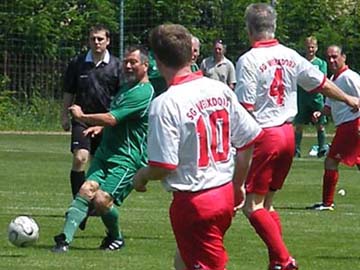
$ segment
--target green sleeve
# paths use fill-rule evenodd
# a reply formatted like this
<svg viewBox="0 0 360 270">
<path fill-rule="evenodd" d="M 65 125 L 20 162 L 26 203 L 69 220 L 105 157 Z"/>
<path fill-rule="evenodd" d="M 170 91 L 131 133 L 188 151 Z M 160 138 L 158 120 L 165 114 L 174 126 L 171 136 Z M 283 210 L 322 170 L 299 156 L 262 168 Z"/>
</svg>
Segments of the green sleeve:
<svg viewBox="0 0 360 270">
<path fill-rule="evenodd" d="M 323 60 L 320 62 L 322 62 L 320 66 L 319 65 L 320 71 L 322 71 L 326 76 L 327 74 L 327 62 Z"/>
<path fill-rule="evenodd" d="M 120 122 L 134 118 L 139 118 L 144 116 L 148 111 L 150 103 L 154 96 L 154 92 L 153 88 L 149 82 L 144 84 L 139 84 L 127 91 L 123 93 L 119 99 L 112 101 L 117 105 L 112 106 L 110 110 L 110 114 L 114 116 L 118 123 Z"/>
</svg>

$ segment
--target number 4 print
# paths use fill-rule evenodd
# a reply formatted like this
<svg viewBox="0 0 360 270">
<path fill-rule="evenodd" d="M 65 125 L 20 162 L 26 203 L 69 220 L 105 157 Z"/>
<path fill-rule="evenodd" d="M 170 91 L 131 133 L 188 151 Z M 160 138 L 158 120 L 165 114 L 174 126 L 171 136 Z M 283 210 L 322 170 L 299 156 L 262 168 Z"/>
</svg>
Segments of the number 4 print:
<svg viewBox="0 0 360 270">
<path fill-rule="evenodd" d="M 219 162 L 227 160 L 230 148 L 229 125 L 229 113 L 225 110 L 218 110 L 210 114 L 208 119 L 210 131 L 208 134 L 207 127 L 203 116 L 199 117 L 196 128 L 197 130 L 199 142 L 199 147 L 198 151 L 199 155 L 198 164 L 199 167 L 208 167 L 210 158 L 209 153 L 209 148 L 213 158 L 215 162 Z"/>
<path fill-rule="evenodd" d="M 283 106 L 284 100 L 285 88 L 283 82 L 283 69 L 281 68 L 277 68 L 274 75 L 274 78 L 271 84 L 270 89 L 270 96 L 272 96 L 276 98 L 276 103 L 281 106 L 282 104 Z"/>
</svg>

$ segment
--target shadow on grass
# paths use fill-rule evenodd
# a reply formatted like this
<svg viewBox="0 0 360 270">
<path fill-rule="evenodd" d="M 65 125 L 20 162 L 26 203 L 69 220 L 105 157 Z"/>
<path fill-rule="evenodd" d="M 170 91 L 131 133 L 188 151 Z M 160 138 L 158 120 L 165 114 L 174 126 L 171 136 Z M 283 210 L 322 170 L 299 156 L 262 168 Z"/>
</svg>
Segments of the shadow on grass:
<svg viewBox="0 0 360 270">
<path fill-rule="evenodd" d="M 6 254 L 0 254 L 0 258 L 14 258 L 27 257 L 26 255 L 20 254 L 12 254 L 14 255 Z"/>
<path fill-rule="evenodd" d="M 291 210 L 300 210 L 305 211 L 303 210 L 310 211 L 314 211 L 311 209 L 309 209 L 308 205 L 307 207 L 301 206 L 275 206 L 275 209 Z"/>
<path fill-rule="evenodd" d="M 335 256 L 331 255 L 333 256 L 316 256 L 315 258 L 327 260 L 345 260 L 360 261 L 360 256 Z"/>
<path fill-rule="evenodd" d="M 64 218 L 65 214 L 60 215 L 58 214 L 33 214 L 35 215 L 30 215 L 35 218 L 37 217 L 41 217 L 56 218 Z"/>
</svg>

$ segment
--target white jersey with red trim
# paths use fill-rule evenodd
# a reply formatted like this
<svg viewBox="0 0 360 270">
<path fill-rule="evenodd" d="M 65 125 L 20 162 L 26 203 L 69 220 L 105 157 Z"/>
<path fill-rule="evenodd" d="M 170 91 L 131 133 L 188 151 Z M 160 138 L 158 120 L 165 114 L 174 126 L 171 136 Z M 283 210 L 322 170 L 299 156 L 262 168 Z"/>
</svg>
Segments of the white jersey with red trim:
<svg viewBox="0 0 360 270">
<path fill-rule="evenodd" d="M 261 127 L 272 127 L 281 125 L 286 122 L 291 122 L 297 113 L 297 83 L 306 91 L 313 91 L 320 90 L 325 82 L 326 78 L 324 74 L 316 68 L 310 62 L 293 50 L 282 45 L 275 39 L 271 40 L 254 43 L 253 48 L 238 59 L 236 66 L 237 83 L 235 89 L 239 102 L 243 104 L 247 109 L 253 110 L 253 115 Z"/>
<path fill-rule="evenodd" d="M 189 191 L 193 192 L 222 185 L 232 180 L 234 165 L 234 158 L 232 148 L 242 149 L 250 146 L 261 132 L 261 128 L 245 109 L 238 102 L 236 96 L 228 86 L 218 81 L 203 77 L 201 71 L 182 77 L 177 77 L 167 91 L 159 96 L 152 102 L 149 114 L 148 153 L 149 165 L 167 168 L 175 170 L 163 181 L 166 191 Z"/>
<path fill-rule="evenodd" d="M 352 70 L 346 66 L 336 74 L 331 77 L 334 83 L 346 93 L 349 95 L 354 96 L 360 98 L 360 75 Z M 337 126 L 343 123 L 348 122 L 355 119 L 360 117 L 360 112 L 351 112 L 352 108 L 343 102 L 338 101 L 328 98 L 327 97 L 325 105 L 331 108 L 331 112 L 334 123 Z"/>
</svg>

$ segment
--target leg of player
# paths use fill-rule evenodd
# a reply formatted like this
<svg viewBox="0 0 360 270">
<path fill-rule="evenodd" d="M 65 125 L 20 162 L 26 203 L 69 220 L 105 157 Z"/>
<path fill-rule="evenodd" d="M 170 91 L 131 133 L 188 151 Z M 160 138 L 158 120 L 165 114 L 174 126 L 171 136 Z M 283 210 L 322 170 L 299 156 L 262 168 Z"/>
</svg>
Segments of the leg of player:
<svg viewBox="0 0 360 270">
<path fill-rule="evenodd" d="M 72 169 L 70 175 L 71 188 L 73 197 L 74 199 L 76 195 L 79 192 L 80 188 L 85 181 L 85 168 L 90 156 L 89 151 L 85 149 L 75 149 L 73 152 L 73 158 Z M 86 226 L 86 222 L 87 218 L 85 218 L 83 222 L 78 226 L 82 230 L 84 230 Z"/>
<path fill-rule="evenodd" d="M 114 205 L 114 201 L 112 197 L 106 192 L 99 190 L 96 194 L 93 201 L 97 213 L 99 213 L 104 224 L 107 230 L 107 236 L 103 240 L 100 246 L 100 249 L 111 251 L 119 250 L 123 247 L 125 243 L 119 228 L 119 213 L 118 209 Z"/>
<path fill-rule="evenodd" d="M 299 124 L 297 124 L 295 130 L 295 151 L 294 156 L 299 158 L 300 156 L 301 158 L 301 143 L 303 135 L 303 125 Z"/>
<path fill-rule="evenodd" d="M 254 193 L 247 194 L 245 205 L 243 211 L 249 220 L 250 223 L 266 245 L 268 249 L 268 253 L 270 262 L 269 266 L 269 270 L 281 269 L 286 269 L 293 270 L 298 269 L 295 261 L 290 255 L 281 236 L 281 223 L 278 214 L 273 210 L 272 203 L 273 192 L 271 192 L 266 196 Z M 267 208 L 263 207 L 266 205 Z"/>
<path fill-rule="evenodd" d="M 176 250 L 174 258 L 174 266 L 175 270 L 185 270 L 186 268 L 185 264 L 182 259 L 178 248 L 176 248 Z"/>
<path fill-rule="evenodd" d="M 317 138 L 319 149 L 318 147 L 318 152 L 317 157 L 321 158 L 321 157 L 325 156 L 325 155 L 327 151 L 326 146 L 325 148 L 326 142 L 325 144 L 326 136 L 325 129 L 324 125 L 320 124 L 318 124 L 316 125 L 317 133 Z"/>
<path fill-rule="evenodd" d="M 86 218 L 88 211 L 90 203 L 94 197 L 99 187 L 99 183 L 92 181 L 86 181 L 82 186 L 78 194 L 72 202 L 66 213 L 64 227 L 62 233 L 54 237 L 55 245 L 52 250 L 53 252 L 57 252 L 59 253 L 68 251 L 69 245 L 72 241 L 77 230 L 82 221 Z"/>
<path fill-rule="evenodd" d="M 329 157 L 326 157 L 324 163 L 325 171 L 324 169 L 323 181 L 322 202 L 314 204 L 311 208 L 312 209 L 322 211 L 326 210 L 330 210 L 330 211 L 334 210 L 334 199 L 336 187 L 339 177 L 338 169 L 339 161 Z"/>
<path fill-rule="evenodd" d="M 79 192 L 80 188 L 85 181 L 85 167 L 89 159 L 89 151 L 85 149 L 76 149 L 73 154 L 73 158 L 72 167 L 70 175 L 71 188 L 72 190 L 73 198 L 75 198 L 76 194 Z"/>
</svg>

